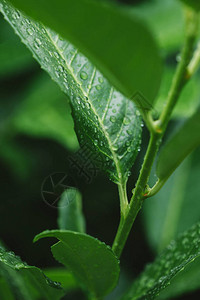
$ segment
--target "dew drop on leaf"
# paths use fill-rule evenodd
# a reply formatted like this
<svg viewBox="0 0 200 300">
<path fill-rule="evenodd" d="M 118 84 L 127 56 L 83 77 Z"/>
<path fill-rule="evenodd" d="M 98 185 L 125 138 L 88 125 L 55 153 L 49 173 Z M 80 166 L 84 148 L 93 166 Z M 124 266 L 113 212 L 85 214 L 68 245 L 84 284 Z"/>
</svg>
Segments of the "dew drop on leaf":
<svg viewBox="0 0 200 300">
<path fill-rule="evenodd" d="M 33 35 L 34 32 L 33 29 L 29 28 L 28 27 L 27 32 L 29 35 Z"/>
<path fill-rule="evenodd" d="M 116 117 L 115 116 L 111 116 L 110 119 L 111 122 L 114 123 L 116 122 Z"/>
<path fill-rule="evenodd" d="M 127 117 L 126 117 L 123 122 L 125 125 L 131 124 L 130 123 L 130 119 Z"/>
<path fill-rule="evenodd" d="M 96 85 L 96 89 L 99 90 L 102 88 L 101 85 Z"/>
<path fill-rule="evenodd" d="M 88 76 L 88 74 L 84 71 L 83 70 L 80 74 L 80 78 L 83 80 L 87 80 Z"/>
</svg>

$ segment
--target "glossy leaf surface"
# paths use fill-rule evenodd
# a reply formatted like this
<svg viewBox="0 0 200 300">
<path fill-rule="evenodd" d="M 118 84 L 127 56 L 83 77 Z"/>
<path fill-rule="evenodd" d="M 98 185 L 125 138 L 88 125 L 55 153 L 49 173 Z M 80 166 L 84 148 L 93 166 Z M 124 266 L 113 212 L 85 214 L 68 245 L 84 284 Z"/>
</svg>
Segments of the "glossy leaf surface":
<svg viewBox="0 0 200 300">
<path fill-rule="evenodd" d="M 115 90 L 95 67 L 74 47 L 69 43 L 60 38 L 59 36 L 39 23 L 33 22 L 14 9 L 7 2 L 1 1 L 1 10 L 5 17 L 13 27 L 22 40 L 29 48 L 42 67 L 51 75 L 52 79 L 56 81 L 64 92 L 69 95 L 72 108 L 72 112 L 75 122 L 75 128 L 81 145 L 85 145 L 92 154 L 92 159 L 103 169 L 107 172 L 112 180 L 117 183 L 122 184 L 127 180 L 130 168 L 133 164 L 137 154 L 141 136 L 141 124 L 139 112 L 131 101 Z"/>
<path fill-rule="evenodd" d="M 0 246 L 0 266 L 1 274 L 6 280 L 12 291 L 17 299 L 21 299 L 24 300 L 28 299 L 32 300 L 39 299 L 49 299 L 47 300 L 60 299 L 63 295 L 63 291 L 58 283 L 52 281 L 45 276 L 39 268 L 27 265 L 27 264 L 22 262 L 20 258 L 16 256 L 11 252 L 7 252 Z"/>
<path fill-rule="evenodd" d="M 85 221 L 84 216 L 82 210 L 82 201 L 80 192 L 76 189 L 70 188 L 66 190 L 65 190 L 60 199 L 58 206 L 59 211 L 58 212 L 58 221 L 59 229 L 71 230 L 74 231 L 81 232 L 85 232 Z"/>
<path fill-rule="evenodd" d="M 185 232 L 176 240 L 172 241 L 166 249 L 158 257 L 153 263 L 148 265 L 144 271 L 140 276 L 133 284 L 129 292 L 122 298 L 123 300 L 148 299 L 153 299 L 165 288 L 169 285 L 172 279 L 188 265 L 200 256 L 200 223 L 195 224 L 197 225 L 192 226 L 189 230 Z"/>
<path fill-rule="evenodd" d="M 200 110 L 198 109 L 196 113 L 183 124 L 183 125 L 173 136 L 163 147 L 159 156 L 157 164 L 156 172 L 158 177 L 162 180 L 166 180 L 173 172 L 184 159 L 188 155 L 196 148 L 200 145 Z"/>
<path fill-rule="evenodd" d="M 57 32 L 72 43 L 89 58 L 115 87 L 129 98 L 138 99 L 133 96 L 138 92 L 143 95 L 152 104 L 158 91 L 160 85 L 161 71 L 161 63 L 157 47 L 152 36 L 142 22 L 138 20 L 136 16 L 131 17 L 126 11 L 119 8 L 113 4 L 106 3 L 101 1 L 91 0 L 59 0 L 50 5 L 48 0 L 11 0 L 11 3 L 31 17 L 42 22 L 49 27 Z"/>
<path fill-rule="evenodd" d="M 198 148 L 194 153 L 183 162 L 169 179 L 160 191 L 153 197 L 144 203 L 143 210 L 143 218 L 145 225 L 146 235 L 150 245 L 156 254 L 161 251 L 167 244 L 179 234 L 200 220 L 199 184 L 200 172 L 200 160 L 199 162 L 200 149 Z M 199 263 L 195 262 L 189 266 L 177 276 L 166 290 L 161 293 L 160 298 L 164 299 L 168 297 L 171 298 L 176 295 L 193 290 L 200 287 L 199 280 Z M 189 283 L 186 286 L 185 282 Z"/>
<path fill-rule="evenodd" d="M 45 231 L 36 236 L 34 240 L 35 241 L 45 237 L 55 237 L 60 241 L 52 246 L 52 252 L 55 258 L 73 272 L 77 279 L 85 285 L 91 293 L 97 297 L 102 297 L 109 293 L 116 285 L 118 280 L 119 274 L 119 263 L 117 259 L 109 246 L 107 246 L 103 243 L 96 239 L 88 235 L 75 232 L 67 231 L 51 230 L 53 231 Z"/>
</svg>

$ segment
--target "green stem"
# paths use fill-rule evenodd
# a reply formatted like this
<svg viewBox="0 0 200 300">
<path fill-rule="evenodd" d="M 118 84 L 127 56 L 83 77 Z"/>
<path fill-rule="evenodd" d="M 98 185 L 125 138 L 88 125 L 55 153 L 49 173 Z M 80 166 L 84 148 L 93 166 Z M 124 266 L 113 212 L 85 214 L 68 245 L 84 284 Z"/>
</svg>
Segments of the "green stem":
<svg viewBox="0 0 200 300">
<path fill-rule="evenodd" d="M 186 37 L 184 46 L 181 55 L 181 59 L 176 70 L 172 85 L 168 95 L 167 104 L 160 117 L 158 123 L 160 127 L 161 128 L 165 130 L 171 116 L 173 110 L 179 98 L 181 92 L 183 88 L 187 82 L 190 78 L 190 74 L 188 74 L 188 66 L 192 57 L 194 45 L 198 34 L 198 14 L 192 10 L 193 11 L 189 10 L 188 12 L 187 10 L 186 21 Z"/>
<path fill-rule="evenodd" d="M 112 248 L 116 255 L 120 257 L 121 254 L 129 234 L 136 217 L 142 205 L 142 202 L 145 198 L 144 190 L 150 174 L 151 168 L 159 146 L 160 138 L 160 133 L 152 133 L 151 135 L 149 144 L 140 173 L 135 189 L 134 189 L 130 204 L 127 207 L 124 215 L 121 216 L 119 227 Z"/>
<path fill-rule="evenodd" d="M 120 201 L 120 208 L 121 214 L 123 214 L 124 216 L 127 207 L 128 205 L 127 193 L 126 188 L 126 183 L 122 184 L 118 184 L 119 195 Z"/>
<path fill-rule="evenodd" d="M 164 109 L 159 119 L 159 120 L 153 122 L 152 119 L 146 116 L 145 120 L 148 120 L 147 126 L 150 131 L 150 139 L 138 180 L 136 184 L 130 204 L 126 207 L 121 215 L 120 223 L 118 229 L 116 236 L 114 240 L 112 248 L 114 252 L 118 258 L 120 257 L 133 224 L 136 218 L 136 217 L 142 206 L 143 200 L 148 197 L 150 191 L 147 187 L 148 181 L 152 167 L 154 161 L 162 138 L 164 134 L 171 115 L 174 107 L 176 104 L 182 90 L 189 78 L 187 71 L 187 68 L 191 58 L 197 34 L 198 22 L 198 15 L 194 11 L 190 11 L 187 14 L 187 20 L 186 37 L 180 61 L 177 67 L 171 87 L 168 95 L 167 104 Z"/>
</svg>

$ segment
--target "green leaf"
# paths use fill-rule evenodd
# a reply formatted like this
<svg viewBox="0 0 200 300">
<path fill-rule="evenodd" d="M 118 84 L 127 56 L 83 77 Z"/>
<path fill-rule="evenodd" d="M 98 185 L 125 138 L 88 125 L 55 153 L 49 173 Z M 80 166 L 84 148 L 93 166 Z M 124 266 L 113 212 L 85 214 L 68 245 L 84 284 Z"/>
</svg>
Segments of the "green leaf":
<svg viewBox="0 0 200 300">
<path fill-rule="evenodd" d="M 173 136 L 163 147 L 160 154 L 158 159 L 156 171 L 157 175 L 160 180 L 167 180 L 168 178 L 178 166 L 185 158 L 188 155 L 196 148 L 197 148 L 200 143 L 200 108 L 191 118 L 189 118 L 183 125 Z"/>
<path fill-rule="evenodd" d="M 200 219 L 199 183 L 200 171 L 200 160 L 199 162 L 200 149 L 197 149 L 193 154 L 184 161 L 169 179 L 160 191 L 152 198 L 144 203 L 143 210 L 143 219 L 145 223 L 146 235 L 149 243 L 155 252 L 159 252 L 173 239 L 177 237 L 177 235 L 184 231 Z M 163 297 L 167 297 L 168 293 L 167 290 L 169 290 L 169 299 L 171 299 L 172 295 L 177 295 L 183 292 L 190 291 L 200 287 L 198 267 L 196 267 L 196 262 L 187 268 L 189 268 L 189 270 L 182 273 L 176 277 L 172 284 L 168 287 L 166 291 L 162 293 Z M 188 284 L 192 281 L 195 284 Z M 188 282 L 187 286 L 184 282 Z"/>
<path fill-rule="evenodd" d="M 21 38 L 23 42 L 27 45 L 41 65 L 60 86 L 62 90 L 70 96 L 70 101 L 75 122 L 75 128 L 81 145 L 86 145 L 89 151 L 93 154 L 93 158 L 109 175 L 112 180 L 119 184 L 124 184 L 128 177 L 130 168 L 133 164 L 137 154 L 141 138 L 141 122 L 139 113 L 134 104 L 114 89 L 95 67 L 75 48 L 70 44 L 62 39 L 56 34 L 39 23 L 33 22 L 14 9 L 7 2 L 1 1 L 1 10 L 5 17 L 14 28 L 16 32 Z"/>
<path fill-rule="evenodd" d="M 164 299 L 171 299 L 175 297 L 179 296 L 185 293 L 192 292 L 198 289 L 200 289 L 200 284 L 199 280 L 200 276 L 200 258 L 196 258 L 195 263 L 188 264 L 185 269 L 181 272 L 175 276 L 175 277 L 169 286 L 161 292 L 161 293 L 158 297 L 159 300 Z"/>
<path fill-rule="evenodd" d="M 22 262 L 20 258 L 16 256 L 13 252 L 7 252 L 0 246 L 0 267 L 1 275 L 4 277 L 14 293 L 14 296 L 19 298 L 15 298 L 24 300 L 31 299 L 29 300 L 36 299 L 51 299 L 60 299 L 63 295 L 63 291 L 58 283 L 52 281 L 45 276 L 39 268 L 27 265 L 26 263 Z"/>
<path fill-rule="evenodd" d="M 181 1 L 195 9 L 199 11 L 200 9 L 200 2 L 197 0 L 181 0 Z"/>
<path fill-rule="evenodd" d="M 56 1 L 53 5 L 49 5 L 49 1 L 45 0 L 31 0 L 27 1 L 23 0 L 12 0 L 11 3 L 26 13 L 31 17 L 42 22 L 57 32 L 64 38 L 68 39 L 72 43 L 90 59 L 109 80 L 115 87 L 129 98 L 138 99 L 133 97 L 136 93 L 140 92 L 152 105 L 159 88 L 162 68 L 158 50 L 153 38 L 150 33 L 142 22 L 138 20 L 136 16 L 130 17 L 130 15 L 118 7 L 101 1 L 87 0 L 62 0 Z"/>
<path fill-rule="evenodd" d="M 72 271 L 77 278 L 81 282 L 86 286 L 91 293 L 97 297 L 102 297 L 109 293 L 116 285 L 118 280 L 119 274 L 119 263 L 117 259 L 112 251 L 110 247 L 96 239 L 88 235 L 81 233 L 66 231 L 53 230 L 51 231 L 45 231 L 37 235 L 34 240 L 35 241 L 45 237 L 55 237 L 60 241 L 52 246 L 52 252 L 55 258 L 56 259 Z"/>
<path fill-rule="evenodd" d="M 153 299 L 164 289 L 169 285 L 172 279 L 188 265 L 200 256 L 200 223 L 195 224 L 197 225 L 192 226 L 189 230 L 185 232 L 176 240 L 172 241 L 162 254 L 158 256 L 156 260 L 151 264 L 148 265 L 143 272 L 139 277 L 133 284 L 128 293 L 122 298 L 123 300 L 148 299 Z"/>
<path fill-rule="evenodd" d="M 82 212 L 82 202 L 81 195 L 77 189 L 70 188 L 66 190 L 65 190 L 60 199 L 58 206 L 59 211 L 58 212 L 58 221 L 59 229 L 63 229 L 75 231 L 80 232 L 85 232 L 85 221 L 84 216 Z"/>
<path fill-rule="evenodd" d="M 71 115 L 71 110 L 63 94 L 53 81 L 48 78 L 46 74 L 42 74 L 33 82 L 23 98 L 24 98 L 18 105 L 10 121 L 15 134 L 25 134 L 30 136 L 48 138 L 53 139 L 61 144 L 68 149 L 75 150 L 78 148 L 78 144 L 74 129 L 73 121 Z"/>
<path fill-rule="evenodd" d="M 72 274 L 72 273 L 67 270 L 64 268 L 54 268 L 50 269 L 47 269 L 43 270 L 46 276 L 52 280 L 58 282 L 60 282 L 62 287 L 65 291 L 66 292 L 70 292 L 74 290 L 80 289 L 80 285 Z"/>
</svg>

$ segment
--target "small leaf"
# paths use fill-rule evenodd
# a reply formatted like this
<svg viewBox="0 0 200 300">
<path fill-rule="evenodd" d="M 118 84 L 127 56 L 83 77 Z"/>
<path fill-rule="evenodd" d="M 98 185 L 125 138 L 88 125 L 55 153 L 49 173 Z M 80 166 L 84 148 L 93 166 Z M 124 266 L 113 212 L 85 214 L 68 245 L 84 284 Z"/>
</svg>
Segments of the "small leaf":
<svg viewBox="0 0 200 300">
<path fill-rule="evenodd" d="M 52 252 L 55 258 L 56 259 L 72 271 L 76 277 L 78 279 L 86 286 L 91 293 L 97 297 L 102 297 L 111 292 L 116 285 L 118 281 L 119 273 L 119 264 L 117 259 L 109 246 L 90 236 L 85 234 L 67 231 L 51 230 L 53 231 L 45 231 L 37 235 L 34 240 L 35 241 L 45 237 L 54 237 L 61 241 L 52 246 Z"/>
<path fill-rule="evenodd" d="M 82 212 L 82 202 L 81 195 L 77 189 L 70 188 L 66 190 L 65 190 L 61 197 L 61 198 L 58 205 L 59 210 L 58 213 L 58 221 L 59 229 L 63 229 L 68 230 L 80 232 L 85 232 L 85 221 L 84 216 Z"/>
<path fill-rule="evenodd" d="M 200 108 L 191 118 L 189 118 L 183 125 L 164 146 L 159 156 L 156 169 L 157 175 L 161 180 L 166 180 L 180 164 L 185 158 L 188 155 L 196 148 L 200 145 Z"/>
<path fill-rule="evenodd" d="M 183 2 L 189 6 L 190 6 L 196 10 L 198 10 L 199 12 L 200 8 L 200 4 L 199 0 L 180 0 Z"/>
<path fill-rule="evenodd" d="M 69 96 L 72 109 L 72 113 L 75 121 L 75 129 L 77 133 L 80 144 L 87 148 L 96 164 L 108 173 L 111 179 L 116 183 L 123 184 L 127 181 L 129 172 L 136 158 L 141 140 L 141 120 L 139 112 L 133 103 L 114 89 L 102 75 L 75 47 L 41 24 L 31 21 L 5 1 L 1 1 L 0 9 L 6 18 L 24 42 L 32 52 L 34 56 L 45 70 L 51 75 L 52 79 L 56 81 L 64 92 Z"/>
<path fill-rule="evenodd" d="M 161 71 L 161 62 L 155 42 L 150 33 L 142 22 L 138 20 L 136 16 L 131 17 L 126 11 L 121 9 L 117 6 L 100 1 L 88 0 L 59 0 L 50 5 L 48 0 L 39 1 L 33 0 L 26 1 L 24 0 L 11 0 L 10 2 L 33 18 L 42 22 L 57 32 L 64 38 L 68 39 L 72 43 L 90 59 L 109 80 L 116 88 L 129 98 L 139 92 L 152 104 L 158 91 L 160 85 Z"/>
<path fill-rule="evenodd" d="M 6 279 L 7 282 L 10 286 L 12 291 L 14 291 L 14 296 L 18 295 L 19 299 L 25 300 L 30 299 L 30 300 L 35 299 L 49 299 L 47 300 L 59 299 L 64 295 L 63 291 L 58 283 L 52 281 L 44 275 L 40 269 L 36 267 L 30 266 L 22 262 L 20 258 L 16 256 L 13 252 L 7 252 L 0 246 L 0 268 L 2 276 Z"/>
<path fill-rule="evenodd" d="M 148 265 L 144 271 L 134 283 L 129 291 L 122 299 L 124 300 L 149 299 L 147 300 L 153 299 L 164 289 L 169 285 L 171 281 L 179 272 L 183 271 L 185 267 L 196 259 L 200 256 L 200 223 L 195 224 L 197 225 L 192 226 L 189 230 L 185 232 L 176 240 L 172 241 L 166 249 L 162 254 L 158 256 L 154 263 Z"/>
</svg>

